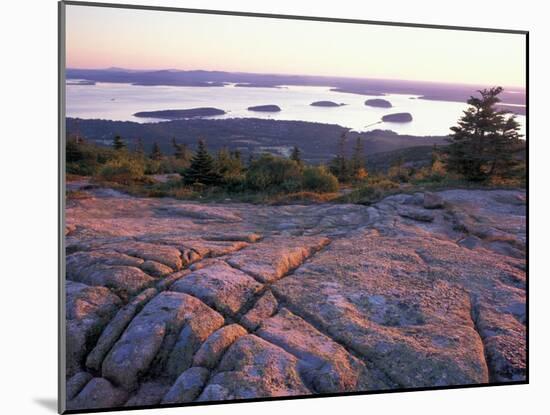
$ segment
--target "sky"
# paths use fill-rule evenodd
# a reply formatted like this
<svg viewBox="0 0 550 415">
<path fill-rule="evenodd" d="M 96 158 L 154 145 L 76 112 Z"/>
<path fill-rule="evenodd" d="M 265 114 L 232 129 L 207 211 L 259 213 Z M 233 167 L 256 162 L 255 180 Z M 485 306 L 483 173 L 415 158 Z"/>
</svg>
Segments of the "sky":
<svg viewBox="0 0 550 415">
<path fill-rule="evenodd" d="M 525 87 L 526 56 L 525 35 L 372 25 L 273 19 L 144 10 L 121 9 L 68 5 L 66 12 L 66 65 L 70 68 L 101 68 L 207 70 L 238 72 L 335 76 L 365 78 L 415 80 L 467 84 L 496 84 L 511 87 Z"/>
</svg>

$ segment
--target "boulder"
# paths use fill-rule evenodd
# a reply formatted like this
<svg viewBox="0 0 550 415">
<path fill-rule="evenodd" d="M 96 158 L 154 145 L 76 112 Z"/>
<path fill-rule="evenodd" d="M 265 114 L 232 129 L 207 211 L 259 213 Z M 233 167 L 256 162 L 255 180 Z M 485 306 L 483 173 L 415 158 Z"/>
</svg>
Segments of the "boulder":
<svg viewBox="0 0 550 415">
<path fill-rule="evenodd" d="M 80 410 L 103 409 L 120 407 L 125 403 L 128 397 L 127 393 L 123 390 L 114 386 L 107 380 L 103 378 L 92 378 L 75 398 L 67 402 L 67 410 Z"/>
<path fill-rule="evenodd" d="M 261 242 L 253 245 L 229 257 L 226 261 L 232 266 L 244 271 L 264 283 L 273 282 L 280 278 L 291 270 L 299 266 L 310 256 L 328 244 L 330 241 L 327 237 L 311 236 L 303 236 L 290 238 L 284 237 L 266 238 Z"/>
<path fill-rule="evenodd" d="M 193 361 L 193 366 L 200 366 L 212 369 L 216 366 L 223 353 L 240 337 L 247 334 L 247 332 L 244 328 L 237 324 L 231 324 L 220 329 L 213 333 L 202 345 L 194 356 Z"/>
<path fill-rule="evenodd" d="M 89 285 L 105 287 L 110 289 L 120 297 L 126 299 L 138 293 L 149 286 L 154 282 L 154 278 L 144 273 L 141 269 L 131 266 L 116 266 L 97 264 L 81 270 L 78 274 L 68 274 L 67 279 Z"/>
<path fill-rule="evenodd" d="M 152 370 L 152 364 L 155 359 L 158 366 L 162 367 L 165 363 L 181 332 L 182 328 L 195 320 L 195 326 L 200 321 L 202 325 L 208 326 L 211 320 L 223 323 L 222 317 L 195 298 L 183 293 L 173 292 L 162 292 L 149 302 L 132 321 L 107 355 L 102 365 L 102 375 L 129 391 L 136 389 L 140 375 Z"/>
<path fill-rule="evenodd" d="M 398 214 L 402 217 L 422 222 L 431 222 L 435 219 L 435 215 L 422 209 L 415 208 L 408 206 L 401 206 L 398 210 Z"/>
<path fill-rule="evenodd" d="M 147 260 L 142 263 L 140 267 L 145 272 L 154 277 L 160 277 L 164 276 L 173 272 L 173 269 L 163 264 L 156 261 L 151 260 Z"/>
<path fill-rule="evenodd" d="M 149 406 L 156 405 L 160 404 L 162 399 L 169 389 L 171 385 L 161 382 L 149 381 L 141 384 L 136 392 L 128 400 L 125 404 L 124 407 L 143 406 Z"/>
<path fill-rule="evenodd" d="M 66 383 L 66 397 L 67 401 L 73 399 L 84 387 L 93 377 L 91 374 L 83 371 L 81 371 L 72 376 Z"/>
<path fill-rule="evenodd" d="M 164 396 L 162 400 L 162 404 L 182 403 L 194 401 L 201 392 L 210 375 L 209 370 L 203 367 L 193 367 L 188 369 L 180 375 L 169 390 Z"/>
<path fill-rule="evenodd" d="M 383 236 L 364 231 L 335 241 L 319 256 L 315 256 L 291 275 L 274 283 L 271 288 L 275 293 L 292 311 L 350 351 L 365 358 L 374 365 L 372 373 L 375 383 L 393 387 L 415 387 L 483 383 L 489 380 L 482 342 L 472 320 L 470 297 L 462 287 L 457 287 L 457 274 L 448 275 L 449 271 L 465 272 L 464 254 L 457 258 L 460 248 L 453 243 L 443 243 L 436 238 Z M 446 263 L 447 273 L 439 268 L 437 262 L 429 256 L 428 249 L 451 259 Z M 476 258 L 468 261 L 471 265 L 480 259 Z M 483 267 L 475 264 L 477 272 Z M 472 278 L 468 271 L 465 278 Z M 268 323 L 264 322 L 260 330 Z"/>
<path fill-rule="evenodd" d="M 282 349 L 265 341 L 254 335 L 247 335 L 239 338 L 227 351 L 221 361 L 216 374 L 210 379 L 206 387 L 197 400 L 202 401 L 207 401 L 225 399 L 248 399 L 255 398 L 288 396 L 310 394 L 311 392 L 301 379 L 298 368 L 299 363 L 298 359 Z"/>
<path fill-rule="evenodd" d="M 119 310 L 111 321 L 107 325 L 104 329 L 95 346 L 86 358 L 86 366 L 93 370 L 99 371 L 104 358 L 134 317 L 143 307 L 147 302 L 157 294 L 157 290 L 150 288 L 141 293 L 137 296 L 128 304 Z"/>
<path fill-rule="evenodd" d="M 278 305 L 277 301 L 271 292 L 269 290 L 264 293 L 256 303 L 253 308 L 246 313 L 241 319 L 241 324 L 249 330 L 253 331 L 257 329 L 262 322 L 270 317 L 277 311 Z"/>
<path fill-rule="evenodd" d="M 300 359 L 299 369 L 303 379 L 306 379 L 313 390 L 319 393 L 335 393 L 349 391 L 364 391 L 370 387 L 366 368 L 362 362 L 351 355 L 341 346 L 328 337 L 321 333 L 311 325 L 288 310 L 283 308 L 279 313 L 263 322 L 257 333 L 258 336 L 280 347 Z"/>
<path fill-rule="evenodd" d="M 90 287 L 84 284 L 67 281 L 66 286 L 66 376 L 70 377 L 79 372 L 83 365 L 85 356 L 100 335 L 104 327 L 117 311 L 121 304 L 121 300 L 106 288 L 100 287 Z"/>
<path fill-rule="evenodd" d="M 145 260 L 149 260 L 158 262 L 174 270 L 178 270 L 182 267 L 181 252 L 176 248 L 172 246 L 136 241 L 125 241 L 122 243 L 115 243 L 109 244 L 105 247 L 119 252 Z"/>
<path fill-rule="evenodd" d="M 440 209 L 444 207 L 444 201 L 442 197 L 434 193 L 430 192 L 425 192 L 424 195 L 424 199 L 423 204 L 424 208 L 429 209 Z"/>
<path fill-rule="evenodd" d="M 229 315 L 234 315 L 260 290 L 261 285 L 250 276 L 224 263 L 217 263 L 210 266 L 197 270 L 175 282 L 170 289 L 172 291 L 187 293 L 200 299 L 210 306 L 223 313 Z"/>
<path fill-rule="evenodd" d="M 195 354 L 199 351 L 204 342 L 217 330 L 224 325 L 224 320 L 222 316 L 205 306 L 200 315 L 199 313 L 187 322 L 187 324 L 182 328 L 175 344 L 171 351 L 166 367 L 165 372 L 172 377 L 176 377 L 184 371 L 192 366 Z"/>
</svg>

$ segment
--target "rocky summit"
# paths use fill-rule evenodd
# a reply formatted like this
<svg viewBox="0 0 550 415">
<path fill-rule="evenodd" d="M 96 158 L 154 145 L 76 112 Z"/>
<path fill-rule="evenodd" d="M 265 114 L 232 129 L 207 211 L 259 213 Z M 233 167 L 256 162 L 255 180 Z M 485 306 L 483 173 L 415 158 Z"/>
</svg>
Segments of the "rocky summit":
<svg viewBox="0 0 550 415">
<path fill-rule="evenodd" d="M 67 403 L 68 410 L 348 392 L 521 381 L 526 375 L 526 194 L 518 190 L 450 190 L 432 193 L 397 194 L 370 206 L 337 204 L 290 205 L 202 204 L 168 199 L 136 198 L 108 189 L 83 187 L 79 199 L 68 199 L 66 211 Z"/>
</svg>

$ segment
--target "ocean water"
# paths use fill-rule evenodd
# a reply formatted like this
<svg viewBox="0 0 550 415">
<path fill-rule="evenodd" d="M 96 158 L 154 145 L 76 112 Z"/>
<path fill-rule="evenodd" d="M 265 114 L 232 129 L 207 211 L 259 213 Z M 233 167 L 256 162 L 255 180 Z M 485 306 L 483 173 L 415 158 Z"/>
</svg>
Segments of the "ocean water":
<svg viewBox="0 0 550 415">
<path fill-rule="evenodd" d="M 140 111 L 150 111 L 170 109 L 187 109 L 201 107 L 213 107 L 225 110 L 226 114 L 207 118 L 242 118 L 249 117 L 279 120 L 293 120 L 337 124 L 358 131 L 367 131 L 375 129 L 389 129 L 401 134 L 424 136 L 450 134 L 449 128 L 454 125 L 467 107 L 466 103 L 424 100 L 412 95 L 396 94 L 388 94 L 382 97 L 336 92 L 327 87 L 303 86 L 286 86 L 279 88 L 236 87 L 232 85 L 220 87 L 143 86 L 115 83 L 98 83 L 94 85 L 83 85 L 67 84 L 66 113 L 67 117 L 94 118 L 125 121 L 146 122 L 166 121 L 158 119 L 138 118 L 132 115 Z M 410 112 L 414 121 L 407 123 L 380 122 L 381 116 L 398 112 Z M 248 106 L 275 104 L 282 108 L 279 113 L 268 113 L 247 111 Z M 393 108 L 378 108 L 366 106 L 363 102 L 370 98 L 382 98 L 391 102 Z M 346 105 L 337 107 L 322 107 L 310 106 L 313 101 L 327 100 Z M 521 126 L 524 135 L 525 116 L 517 116 Z"/>
</svg>

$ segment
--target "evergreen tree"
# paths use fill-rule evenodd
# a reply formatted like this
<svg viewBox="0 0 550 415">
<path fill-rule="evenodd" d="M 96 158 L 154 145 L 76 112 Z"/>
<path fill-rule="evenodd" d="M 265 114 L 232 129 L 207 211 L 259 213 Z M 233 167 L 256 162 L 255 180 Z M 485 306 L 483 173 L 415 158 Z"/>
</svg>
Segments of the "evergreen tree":
<svg viewBox="0 0 550 415">
<path fill-rule="evenodd" d="M 116 135 L 113 140 L 113 148 L 118 151 L 126 148 L 126 144 L 124 140 L 122 139 L 120 135 Z"/>
<path fill-rule="evenodd" d="M 188 148 L 186 144 L 182 144 L 178 143 L 177 142 L 175 138 L 172 138 L 172 145 L 174 149 L 174 157 L 179 160 L 188 160 L 190 157 L 190 153 Z"/>
<path fill-rule="evenodd" d="M 66 148 L 66 163 L 76 162 L 82 160 L 84 157 L 82 149 L 82 145 L 84 142 L 79 136 L 75 135 L 67 139 Z"/>
<path fill-rule="evenodd" d="M 183 175 L 184 183 L 189 184 L 194 184 L 199 183 L 205 185 L 215 185 L 219 183 L 221 179 L 220 174 L 217 172 L 214 160 L 208 151 L 204 140 L 200 139 L 198 143 L 198 148 L 191 160 L 191 164 L 185 171 Z"/>
<path fill-rule="evenodd" d="M 341 181 L 347 181 L 349 178 L 348 159 L 347 161 L 345 151 L 347 140 L 347 136 L 345 132 L 340 136 L 337 145 L 337 153 L 334 159 L 331 161 L 330 168 L 331 173 L 337 177 Z"/>
<path fill-rule="evenodd" d="M 498 96 L 502 91 L 502 87 L 496 87 L 479 91 L 481 97 L 471 97 L 467 102 L 470 107 L 466 110 L 456 126 L 451 128 L 452 132 L 450 139 L 451 143 L 447 149 L 447 165 L 449 170 L 459 174 L 472 181 L 484 181 L 497 174 L 506 176 L 516 163 L 513 157 L 515 147 L 520 137 L 518 123 L 513 115 L 509 115 L 507 111 L 499 110 L 496 107 L 500 100 Z"/>
<path fill-rule="evenodd" d="M 139 157 L 143 157 L 145 154 L 144 146 L 143 144 L 143 140 L 140 138 L 138 138 L 136 144 L 135 148 L 135 152 Z"/>
<path fill-rule="evenodd" d="M 294 146 L 291 153 L 290 158 L 292 160 L 296 162 L 299 166 L 303 166 L 303 162 L 301 158 L 301 153 L 300 149 L 296 146 Z"/>
<path fill-rule="evenodd" d="M 150 157 L 151 159 L 156 161 L 161 160 L 163 156 L 161 151 L 160 147 L 156 141 L 153 144 L 152 151 Z"/>
<path fill-rule="evenodd" d="M 440 157 L 439 151 L 436 144 L 433 144 L 431 155 L 430 166 L 432 169 L 434 165 L 439 159 Z"/>
<path fill-rule="evenodd" d="M 364 147 L 361 136 L 357 136 L 356 142 L 354 147 L 352 156 L 351 161 L 351 166 L 352 174 L 355 176 L 360 169 L 364 169 L 365 167 Z"/>
<path fill-rule="evenodd" d="M 402 155 L 399 155 L 392 163 L 391 167 L 388 171 L 388 176 L 394 179 L 401 181 L 407 181 L 409 177 L 410 172 L 408 170 L 405 166 L 405 161 Z"/>
<path fill-rule="evenodd" d="M 232 152 L 232 155 L 234 159 L 239 161 L 242 165 L 242 156 L 240 150 L 237 149 Z"/>
</svg>

